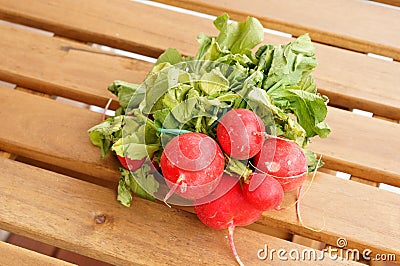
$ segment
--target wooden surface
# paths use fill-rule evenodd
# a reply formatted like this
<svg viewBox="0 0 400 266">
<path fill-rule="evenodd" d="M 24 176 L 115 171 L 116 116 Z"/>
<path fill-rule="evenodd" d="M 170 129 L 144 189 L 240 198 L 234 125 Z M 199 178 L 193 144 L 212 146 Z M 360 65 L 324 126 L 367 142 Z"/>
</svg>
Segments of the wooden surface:
<svg viewBox="0 0 400 266">
<path fill-rule="evenodd" d="M 375 0 L 375 2 L 379 2 L 381 3 L 390 5 L 395 6 L 400 6 L 400 0 Z"/>
<path fill-rule="evenodd" d="M 101 160 L 98 148 L 92 145 L 86 132 L 91 126 L 101 122 L 101 114 L 95 113 L 88 110 L 75 107 L 52 100 L 21 92 L 1 88 L 2 100 L 0 104 L 0 115 L 2 123 L 10 125 L 0 129 L 1 149 L 11 152 L 15 152 L 19 155 L 41 161 L 85 174 L 91 175 L 101 179 L 112 180 L 119 180 L 117 160 L 110 156 L 110 160 Z M 21 103 L 18 106 L 15 102 Z M 30 132 L 29 136 L 25 132 Z"/>
<path fill-rule="evenodd" d="M 161 2 L 211 14 L 218 15 L 228 11 L 233 19 L 242 20 L 248 16 L 257 17 L 266 28 L 287 32 L 297 36 L 308 32 L 314 40 L 353 50 L 364 52 L 369 52 L 394 58 L 400 61 L 400 10 L 371 4 L 366 1 L 328 0 L 321 1 L 303 0 L 280 1 L 276 0 L 253 0 L 251 4 L 244 1 L 212 0 L 157 0 Z"/>
<path fill-rule="evenodd" d="M 323 155 L 324 160 L 329 168 L 342 171 L 368 180 L 392 184 L 396 186 L 400 186 L 400 152 L 399 154 L 400 140 L 396 137 L 400 132 L 400 125 L 398 124 L 374 118 L 365 117 L 346 111 L 334 108 L 330 108 L 328 111 L 327 123 L 331 126 L 332 132 L 327 139 L 315 139 L 309 146 L 310 149 Z"/>
<path fill-rule="evenodd" d="M 37 159 L 42 160 L 81 172 L 117 182 L 118 178 L 117 164 L 114 158 L 100 160 L 97 148 L 90 144 L 85 132 L 85 127 L 89 128 L 93 124 L 97 123 L 99 115 L 90 111 L 58 103 L 50 100 L 11 90 L 4 89 L 0 90 L 3 100 L 0 110 L 8 110 L 2 117 L 3 121 L 10 126 L 0 129 L 0 136 L 4 136 L 0 141 L 4 149 Z M 364 201 L 376 189 L 353 182 L 345 182 L 330 175 L 321 175 L 325 177 L 313 183 L 313 189 L 309 193 L 317 193 L 312 198 L 311 202 L 320 202 L 320 196 L 326 194 L 326 189 L 332 190 L 337 187 L 336 193 L 325 195 L 325 200 L 333 204 L 326 211 L 326 216 L 333 217 L 332 223 L 327 225 L 323 241 L 330 242 L 342 235 L 350 236 L 354 241 L 356 247 L 369 245 L 380 251 L 384 246 L 362 237 L 358 239 L 359 231 L 349 229 L 346 225 L 349 221 L 356 226 L 359 222 L 359 217 L 366 209 L 380 217 L 385 214 L 386 209 L 382 209 L 382 204 L 394 209 L 400 205 L 400 199 L 391 193 L 380 192 L 374 196 L 378 197 L 373 203 Z M 266 220 L 270 225 L 288 229 L 293 233 L 310 235 L 318 239 L 322 234 L 318 234 L 305 230 L 297 222 L 294 208 L 285 216 L 281 212 L 266 214 L 275 217 Z M 387 227 L 388 231 L 374 231 L 379 224 L 379 220 L 374 220 L 372 216 L 364 219 L 368 233 L 374 235 L 373 239 L 380 239 L 387 235 L 397 236 L 400 228 L 396 222 L 400 217 L 400 211 L 391 216 L 393 227 Z M 317 227 L 321 225 L 322 210 L 316 206 L 306 211 L 310 216 L 317 219 L 310 219 L 310 226 Z M 346 208 L 342 214 L 333 203 L 341 204 L 342 202 L 353 201 L 351 213 Z M 29 144 L 24 146 L 26 136 L 24 131 L 18 130 L 22 124 L 26 124 L 25 129 L 32 132 Z M 339 120 L 346 120 L 345 116 L 346 112 L 332 109 L 329 113 L 343 115 Z M 18 109 L 30 105 L 30 112 L 24 116 Z M 400 254 L 400 247 L 397 246 L 394 238 L 390 247 Z M 355 196 L 343 198 L 351 193 L 361 192 L 359 200 Z M 380 120 L 375 120 L 379 123 L 385 123 L 389 125 L 400 126 L 395 124 Z M 24 104 L 22 105 L 13 105 L 14 100 Z M 67 117 L 76 117 L 80 119 L 72 121 Z M 347 147 L 355 141 L 351 141 L 342 147 Z M 333 142 L 332 147 L 340 146 Z M 45 143 L 43 136 L 46 131 Z M 328 139 L 336 140 L 334 136 Z M 389 128 L 386 132 L 393 132 Z M 355 115 L 354 118 L 363 118 Z M 336 225 L 341 221 L 341 226 Z M 335 201 L 339 197 L 341 201 Z"/>
<path fill-rule="evenodd" d="M 169 47 L 174 47 L 184 54 L 193 56 L 197 48 L 196 36 L 200 31 L 209 34 L 217 34 L 210 20 L 123 0 L 109 2 L 90 0 L 84 2 L 89 4 L 78 7 L 81 1 L 37 1 L 27 6 L 22 0 L 2 5 L 0 0 L 0 17 L 54 31 L 59 35 L 95 42 L 152 56 L 156 56 Z M 90 102 L 99 101 L 102 107 L 108 99 L 100 99 L 97 93 L 95 99 L 89 98 L 89 93 L 93 94 L 96 88 L 103 88 L 109 80 L 115 77 L 114 71 L 107 71 L 116 67 L 123 70 L 118 76 L 124 77 L 128 71 L 133 76 L 128 79 L 138 82 L 134 75 L 142 69 L 149 69 L 138 63 L 129 63 L 118 57 L 112 60 L 103 55 L 86 51 L 80 45 L 76 46 L 70 42 L 51 42 L 47 45 L 37 46 L 37 41 L 46 43 L 51 39 L 19 31 L 9 31 L 6 27 L 2 32 L 8 32 L 0 42 L 6 51 L 0 61 L 0 79 L 17 83 L 21 86 L 53 92 L 58 88 L 60 94 L 66 96 L 64 87 L 70 83 L 77 90 L 83 85 L 84 92 L 71 93 L 67 96 Z M 370 111 L 380 115 L 400 120 L 400 95 L 395 87 L 400 71 L 400 63 L 387 62 L 356 53 L 328 46 L 316 44 L 319 65 L 316 70 L 316 80 L 321 92 L 329 96 L 331 103 Z M 80 80 L 78 85 L 70 82 L 76 81 L 77 73 L 87 73 L 90 77 L 102 72 L 106 82 L 102 81 L 102 87 L 97 87 Z M 40 77 L 36 71 L 27 71 L 30 67 L 22 64 L 21 55 L 35 65 L 46 65 Z M 265 43 L 287 43 L 291 39 L 265 34 Z M 55 75 L 54 81 L 40 82 L 42 76 Z M 88 68 L 85 63 L 87 58 L 96 59 L 97 63 Z M 141 16 L 124 16 L 128 9 Z M 60 67 L 50 67 L 59 62 L 65 63 Z M 146 21 L 145 31 L 139 20 Z M 75 75 L 69 77 L 62 74 L 71 72 Z M 31 54 L 32 49 L 39 50 L 37 54 Z M 91 1 L 96 10 L 89 9 Z M 116 18 L 109 14 L 120 14 Z M 137 41 L 141 45 L 133 45 Z M 45 57 L 46 53 L 53 57 Z M 171 27 L 172 21 L 177 22 Z M 124 17 L 123 22 L 118 18 Z M 107 64 L 102 63 L 106 58 Z M 107 20 L 101 19 L 107 16 Z"/>
<path fill-rule="evenodd" d="M 56 38 L 0 23 L 0 80 L 17 84 L 17 90 L 0 87 L 0 150 L 13 153 L 0 161 L 0 228 L 62 248 L 68 252 L 74 252 L 117 265 L 213 264 L 218 265 L 234 264 L 226 239 L 226 232 L 208 229 L 196 219 L 191 208 L 168 208 L 164 205 L 135 198 L 133 207 L 125 208 L 115 201 L 119 165 L 112 155 L 101 161 L 99 150 L 89 142 L 86 130 L 100 121 L 101 114 L 90 111 L 85 104 L 104 106 L 110 97 L 114 99 L 110 109 L 118 108 L 118 104 L 106 88 L 115 79 L 141 83 L 152 64 L 91 47 L 84 42 L 98 43 L 154 57 L 170 46 L 187 55 L 193 55 L 197 48 L 196 37 L 198 33 L 217 34 L 211 20 L 126 0 L 49 1 L 39 0 L 28 4 L 22 0 L 0 0 L 0 19 L 54 31 Z M 239 18 L 249 11 L 280 26 L 279 17 L 286 20 L 285 27 L 296 35 L 299 29 L 309 29 L 315 43 L 319 65 L 314 73 L 320 93 L 330 96 L 328 122 L 333 130 L 328 139 L 315 139 L 310 148 L 323 155 L 325 164 L 301 202 L 304 225 L 300 223 L 293 207 L 283 211 L 266 212 L 260 220 L 247 228 L 238 228 L 235 238 L 242 259 L 250 265 L 261 265 L 255 253 L 267 243 L 269 248 L 306 248 L 289 240 L 320 249 L 325 245 L 334 247 L 338 238 L 343 236 L 348 242 L 347 248 L 371 249 L 373 253 L 394 254 L 400 259 L 400 195 L 376 188 L 380 182 L 400 186 L 399 150 L 400 144 L 400 93 L 397 85 L 400 74 L 400 63 L 380 60 L 355 51 L 369 47 L 398 55 L 398 26 L 398 11 L 356 0 L 323 1 L 313 4 L 314 12 L 309 12 L 299 22 L 295 7 L 311 0 L 303 0 L 283 4 L 273 0 L 274 6 L 262 9 L 266 2 L 258 0 L 244 5 L 239 1 L 229 3 L 232 17 Z M 219 12 L 228 10 L 224 0 L 191 2 L 161 0 L 179 5 L 190 4 L 189 8 L 211 12 L 210 5 Z M 265 34 L 266 43 L 285 43 L 293 39 Z M 79 107 L 55 101 L 55 95 L 83 102 Z M 368 118 L 349 112 L 353 108 L 374 112 L 374 118 Z M 374 25 L 357 30 L 366 25 L 359 19 L 356 24 L 350 21 L 367 15 Z M 352 174 L 352 181 L 337 178 L 335 169 Z M 285 198 L 284 207 L 294 203 L 294 193 L 289 193 Z M 283 14 L 269 13 L 283 7 L 290 11 Z M 329 23 L 339 16 L 344 18 L 333 27 Z M 337 265 L 338 261 L 326 260 L 321 265 Z M 320 18 L 316 24 L 312 19 L 314 14 Z M 289 261 L 284 264 L 297 266 L 297 262 Z M 334 2 L 337 6 L 320 10 Z M 263 264 L 283 264 L 277 260 Z M 354 17 L 344 16 L 350 10 Z M 328 42 L 325 46 L 315 41 Z M 324 230 L 318 232 L 307 227 Z"/>
<path fill-rule="evenodd" d="M 3 100 L 0 104 L 0 116 L 7 127 L 0 128 L 0 144 L 4 145 L 4 150 L 40 161 L 56 164 L 64 168 L 90 175 L 93 175 L 106 180 L 117 180 L 117 164 L 116 160 L 105 161 L 100 159 L 98 149 L 91 145 L 85 131 L 99 122 L 101 115 L 83 109 L 70 106 L 50 100 L 3 88 L 0 90 Z M 310 148 L 324 155 L 324 159 L 329 167 L 377 182 L 384 182 L 388 184 L 400 185 L 400 155 L 398 151 L 400 139 L 395 136 L 400 135 L 400 125 L 379 119 L 362 117 L 358 115 L 334 108 L 329 108 L 329 114 L 327 120 L 333 131 L 330 137 L 325 139 L 315 139 Z M 26 143 L 26 135 L 19 125 L 25 125 L 32 133 L 29 143 Z M 386 145 L 388 138 L 392 141 L 391 145 Z M 15 101 L 20 101 L 21 105 L 14 105 Z M 26 106 L 30 106 L 30 112 L 26 112 Z M 48 138 L 45 134 L 55 137 Z M 64 145 L 65 141 L 71 145 Z M 68 118 L 77 117 L 73 120 Z M 369 132 L 368 136 L 365 132 Z"/>
<path fill-rule="evenodd" d="M 1 252 L 0 261 L 0 265 L 15 266 L 29 266 L 33 265 L 50 266 L 69 266 L 76 265 L 60 260 L 29 250 L 25 249 L 0 241 L 0 248 Z"/>
<path fill-rule="evenodd" d="M 320 229 L 324 228 L 322 232 L 315 232 L 305 228 L 298 222 L 294 208 L 290 211 L 270 212 L 266 212 L 263 220 L 258 221 L 259 223 L 272 224 L 279 228 L 285 228 L 294 233 L 312 238 L 332 245 L 336 245 L 337 238 L 346 236 L 349 248 L 358 248 L 362 250 L 369 247 L 376 252 L 385 252 L 390 251 L 400 255 L 399 229 L 400 212 L 398 211 L 400 204 L 400 196 L 391 192 L 383 191 L 377 188 L 352 181 L 344 180 L 337 178 L 333 176 L 321 173 L 317 175 L 317 179 L 313 182 L 308 194 L 305 195 L 302 201 L 302 214 L 304 223 L 311 228 Z M 288 206 L 290 202 L 294 202 L 294 195 L 291 197 L 285 195 L 285 200 L 289 203 L 283 205 Z M 385 228 L 381 227 L 384 220 Z"/>
<path fill-rule="evenodd" d="M 88 183 L 5 159 L 0 159 L 1 174 L 0 187 L 3 192 L 0 198 L 0 227 L 73 251 L 117 265 L 176 265 L 182 263 L 196 265 L 202 264 L 213 265 L 224 265 L 232 259 L 224 230 L 212 230 L 206 227 L 192 214 L 138 198 L 131 208 L 122 207 L 115 199 L 115 191 Z M 236 228 L 235 238 L 238 251 L 246 265 L 260 265 L 256 252 L 267 243 L 270 248 L 302 249 L 302 246 L 242 228 Z M 337 265 L 338 262 L 331 261 L 327 258 L 324 265 Z M 267 261 L 271 265 L 280 265 L 281 261 Z M 287 265 L 297 265 L 288 261 Z M 308 265 L 314 265 L 312 261 Z"/>
<path fill-rule="evenodd" d="M 9 26 L 0 25 L 0 33 L 4 38 L 0 41 L 3 52 L 0 56 L 2 66 L 0 72 L 1 79 L 29 88 L 33 88 L 46 93 L 69 98 L 91 104 L 105 106 L 109 98 L 117 99 L 112 94 L 103 89 L 116 79 L 128 80 L 140 84 L 150 68 L 150 64 L 137 60 L 132 60 L 118 56 L 78 43 L 58 38 L 53 38 L 24 30 L 13 28 Z M 115 109 L 118 105 L 115 100 L 111 108 Z M 37 71 L 38 67 L 42 71 Z M 81 75 L 85 76 L 83 80 Z"/>
</svg>

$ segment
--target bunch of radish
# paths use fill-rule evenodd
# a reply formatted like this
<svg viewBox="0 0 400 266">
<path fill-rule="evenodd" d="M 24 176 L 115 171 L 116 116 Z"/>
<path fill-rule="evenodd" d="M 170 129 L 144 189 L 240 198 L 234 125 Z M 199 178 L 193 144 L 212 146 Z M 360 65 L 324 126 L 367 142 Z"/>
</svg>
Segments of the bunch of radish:
<svg viewBox="0 0 400 266">
<path fill-rule="evenodd" d="M 200 220 L 209 227 L 216 229 L 228 229 L 228 236 L 231 249 L 238 263 L 243 265 L 236 251 L 233 240 L 233 233 L 235 226 L 245 226 L 257 221 L 265 210 L 279 209 L 284 197 L 284 192 L 290 191 L 300 187 L 306 178 L 307 166 L 306 158 L 301 148 L 292 141 L 270 136 L 265 133 L 265 126 L 260 117 L 250 110 L 241 108 L 228 111 L 219 121 L 216 131 L 216 139 L 201 133 L 191 132 L 182 134 L 175 137 L 164 147 L 160 162 L 163 177 L 170 189 L 165 198 L 165 202 L 174 193 L 184 198 L 193 200 L 195 212 Z M 225 164 L 224 153 L 226 157 L 251 162 L 254 168 L 253 173 L 245 178 L 224 173 Z"/>
</svg>

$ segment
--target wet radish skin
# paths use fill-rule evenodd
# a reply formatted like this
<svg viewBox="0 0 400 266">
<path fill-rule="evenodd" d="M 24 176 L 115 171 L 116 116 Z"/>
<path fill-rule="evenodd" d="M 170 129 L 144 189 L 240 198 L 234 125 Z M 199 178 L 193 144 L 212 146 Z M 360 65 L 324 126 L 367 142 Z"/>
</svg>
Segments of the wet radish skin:
<svg viewBox="0 0 400 266">
<path fill-rule="evenodd" d="M 225 163 L 222 151 L 214 140 L 205 134 L 192 132 L 174 137 L 165 147 L 161 157 L 160 164 L 162 172 L 168 186 L 171 188 L 177 183 L 181 184 L 175 193 L 187 199 L 197 199 L 205 196 L 211 193 L 217 186 L 223 173 Z M 183 179 L 182 183 L 178 182 L 180 178 Z"/>
<path fill-rule="evenodd" d="M 307 165 L 305 154 L 297 144 L 291 141 L 278 138 L 270 138 L 264 142 L 264 144 L 260 152 L 253 158 L 253 162 L 256 167 L 262 171 L 273 176 L 281 184 L 284 191 L 285 192 L 291 191 L 301 186 L 306 179 Z"/>
<path fill-rule="evenodd" d="M 265 132 L 265 126 L 261 119 L 251 110 L 240 108 L 229 111 L 222 117 L 217 126 L 217 138 L 220 145 L 224 152 L 228 154 L 230 157 L 242 160 L 248 159 L 256 155 L 260 150 L 265 138 L 260 132 Z"/>
<path fill-rule="evenodd" d="M 281 204 L 283 200 L 284 196 L 284 192 L 282 187 L 280 183 L 274 178 L 266 174 L 260 173 L 253 173 L 249 178 L 249 183 L 244 183 L 242 188 L 245 199 L 256 208 L 264 211 L 271 210 L 278 208 Z M 263 181 L 254 190 L 250 190 L 250 183 L 258 179 Z"/>
<path fill-rule="evenodd" d="M 146 159 L 146 157 L 142 158 L 144 159 L 137 160 L 133 160 L 127 157 L 125 157 L 117 155 L 117 157 L 121 164 L 124 168 L 133 172 L 134 171 L 138 169 L 142 166 Z"/>
<path fill-rule="evenodd" d="M 196 213 L 199 219 L 207 226 L 216 229 L 225 229 L 231 226 L 245 226 L 253 223 L 259 219 L 262 214 L 262 210 L 258 210 L 245 200 L 240 184 L 237 178 L 224 174 L 217 188 L 211 193 L 218 194 L 222 194 L 220 197 L 207 203 L 201 204 L 194 207 Z M 210 196 L 215 198 L 215 194 Z"/>
</svg>

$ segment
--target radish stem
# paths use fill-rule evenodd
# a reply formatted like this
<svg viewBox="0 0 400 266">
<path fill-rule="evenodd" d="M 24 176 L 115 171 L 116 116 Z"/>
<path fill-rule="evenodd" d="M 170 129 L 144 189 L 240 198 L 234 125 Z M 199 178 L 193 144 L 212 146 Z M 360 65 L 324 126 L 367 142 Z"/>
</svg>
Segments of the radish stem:
<svg viewBox="0 0 400 266">
<path fill-rule="evenodd" d="M 161 133 L 168 134 L 178 135 L 191 132 L 191 131 L 180 129 L 170 129 L 158 128 L 157 131 Z"/>
<path fill-rule="evenodd" d="M 236 260 L 240 266 L 244 266 L 244 265 L 240 258 L 238 254 L 235 246 L 233 236 L 235 227 L 232 223 L 228 228 L 228 238 L 231 250 Z"/>
</svg>

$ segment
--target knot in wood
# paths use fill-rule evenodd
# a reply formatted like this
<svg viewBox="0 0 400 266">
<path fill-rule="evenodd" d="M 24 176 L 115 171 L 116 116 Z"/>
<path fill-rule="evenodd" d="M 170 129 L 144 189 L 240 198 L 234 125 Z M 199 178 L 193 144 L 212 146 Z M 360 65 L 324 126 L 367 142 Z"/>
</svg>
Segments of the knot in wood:
<svg viewBox="0 0 400 266">
<path fill-rule="evenodd" d="M 95 216 L 95 220 L 96 224 L 101 224 L 105 223 L 106 219 L 106 216 L 103 214 L 99 214 Z"/>
</svg>

